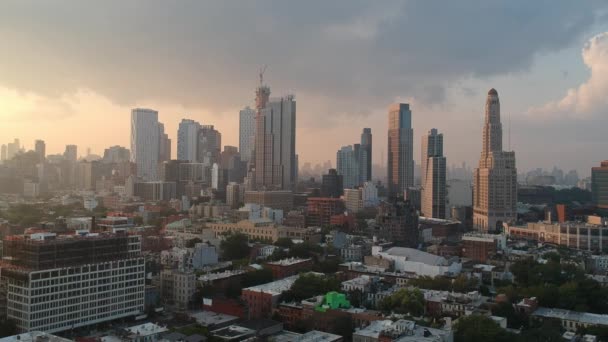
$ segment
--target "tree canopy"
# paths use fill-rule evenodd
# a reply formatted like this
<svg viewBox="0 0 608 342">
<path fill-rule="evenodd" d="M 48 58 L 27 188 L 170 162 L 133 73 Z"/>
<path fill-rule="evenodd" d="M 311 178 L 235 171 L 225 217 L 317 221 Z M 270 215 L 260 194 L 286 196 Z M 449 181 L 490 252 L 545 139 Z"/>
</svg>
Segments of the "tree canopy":
<svg viewBox="0 0 608 342">
<path fill-rule="evenodd" d="M 385 312 L 393 312 L 399 314 L 408 314 L 414 316 L 420 316 L 424 314 L 425 302 L 423 293 L 418 288 L 402 288 L 391 295 L 383 299 L 379 304 L 380 309 Z"/>
<path fill-rule="evenodd" d="M 515 262 L 511 267 L 511 271 L 515 277 L 516 284 L 505 287 L 499 288 L 497 292 L 506 294 L 509 299 L 514 302 L 522 297 L 536 297 L 541 306 L 579 311 L 587 311 L 595 313 L 604 313 L 608 311 L 608 288 L 602 287 L 597 281 L 587 278 L 582 269 L 573 264 L 562 264 L 557 256 L 551 255 L 545 264 L 540 264 L 533 260 L 523 260 Z"/>
<path fill-rule="evenodd" d="M 250 253 L 250 248 L 248 244 L 248 240 L 247 236 L 243 234 L 238 233 L 236 234 L 230 234 L 221 242 L 220 246 L 222 253 L 223 258 L 227 260 L 243 259 L 249 257 Z"/>
<path fill-rule="evenodd" d="M 289 301 L 299 301 L 313 297 L 313 296 L 322 295 L 332 291 L 339 291 L 341 288 L 341 283 L 337 278 L 330 276 L 322 276 L 311 273 L 301 274 L 289 291 L 285 292 L 284 300 Z"/>
</svg>

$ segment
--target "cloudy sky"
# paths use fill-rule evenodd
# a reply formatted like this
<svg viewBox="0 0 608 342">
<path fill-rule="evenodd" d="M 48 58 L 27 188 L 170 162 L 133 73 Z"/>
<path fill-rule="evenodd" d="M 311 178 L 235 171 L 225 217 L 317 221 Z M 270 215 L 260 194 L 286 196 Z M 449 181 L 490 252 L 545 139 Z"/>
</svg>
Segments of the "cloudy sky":
<svg viewBox="0 0 608 342">
<path fill-rule="evenodd" d="M 484 101 L 487 90 L 494 86 L 499 93 L 505 130 L 505 144 L 516 151 L 519 170 L 556 166 L 589 174 L 590 167 L 608 158 L 608 4 L 604 1 L 513 0 L 497 1 L 358 1 L 354 0 L 272 1 L 35 1 L 7 0 L 0 3 L 0 142 L 4 143 L 18 137 L 31 149 L 34 139 L 45 139 L 49 153 L 62 152 L 64 144 L 75 143 L 83 154 L 87 146 L 100 155 L 107 145 L 128 145 L 130 108 L 145 107 L 157 109 L 175 145 L 177 125 L 183 117 L 218 126 L 225 144 L 238 145 L 238 109 L 253 104 L 259 66 L 268 65 L 265 79 L 275 96 L 295 93 L 298 107 L 297 148 L 301 161 L 320 162 L 330 159 L 335 166 L 335 150 L 357 141 L 362 127 L 372 127 L 376 163 L 386 154 L 387 107 L 391 102 L 402 101 L 412 104 L 417 157 L 422 134 L 434 127 L 444 133 L 446 155 L 450 164 L 476 164 L 480 151 Z"/>
</svg>

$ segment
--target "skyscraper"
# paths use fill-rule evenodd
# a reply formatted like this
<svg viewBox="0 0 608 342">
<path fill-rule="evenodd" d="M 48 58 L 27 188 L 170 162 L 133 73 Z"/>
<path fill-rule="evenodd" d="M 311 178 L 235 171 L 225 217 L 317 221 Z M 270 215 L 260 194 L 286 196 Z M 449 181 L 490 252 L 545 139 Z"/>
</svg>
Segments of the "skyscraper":
<svg viewBox="0 0 608 342">
<path fill-rule="evenodd" d="M 363 184 L 364 182 L 371 181 L 372 177 L 372 137 L 371 128 L 364 128 L 361 135 L 360 148 L 360 183 Z"/>
<path fill-rule="evenodd" d="M 336 153 L 337 169 L 338 174 L 343 177 L 343 185 L 344 189 L 353 189 L 361 184 L 360 179 L 360 155 L 361 149 L 359 143 L 351 146 L 344 146 Z"/>
<path fill-rule="evenodd" d="M 78 158 L 77 151 L 77 145 L 66 145 L 64 153 L 64 157 L 67 161 L 72 162 L 76 162 Z"/>
<path fill-rule="evenodd" d="M 422 186 L 421 201 L 421 207 L 422 215 L 428 217 L 445 219 L 446 215 L 446 159 L 443 155 L 443 134 L 438 134 L 437 129 L 432 128 L 427 135 L 423 136 L 422 140 L 421 163 L 421 182 Z"/>
<path fill-rule="evenodd" d="M 389 106 L 388 135 L 388 162 L 387 166 L 388 172 L 388 189 L 390 197 L 402 197 L 405 190 L 414 185 L 413 135 L 413 131 L 411 123 L 412 115 L 409 104 L 397 103 Z"/>
<path fill-rule="evenodd" d="M 327 174 L 323 175 L 322 174 L 321 196 L 326 197 L 339 198 L 343 193 L 343 176 L 338 174 L 337 169 L 329 169 Z"/>
<path fill-rule="evenodd" d="M 420 232 L 419 227 L 419 218 L 416 208 L 409 202 L 399 198 L 392 202 L 382 202 L 378 208 L 378 213 L 376 217 L 376 222 L 381 229 L 377 232 L 380 236 L 392 242 L 397 246 L 414 248 L 418 248 Z"/>
<path fill-rule="evenodd" d="M 20 150 L 21 148 L 19 139 L 15 138 L 13 143 L 8 143 L 7 148 L 7 159 L 9 160 L 13 158 Z"/>
<path fill-rule="evenodd" d="M 115 163 L 128 162 L 130 159 L 130 152 L 127 148 L 120 146 L 116 145 L 108 148 L 104 150 L 103 162 L 108 163 Z"/>
<path fill-rule="evenodd" d="M 137 172 L 137 176 L 146 181 L 154 181 L 158 179 L 158 168 L 160 140 L 159 134 L 160 132 L 158 118 L 158 112 L 150 109 L 144 109 L 138 108 L 131 111 L 131 161 L 136 164 Z"/>
<path fill-rule="evenodd" d="M 171 140 L 165 132 L 164 128 L 164 124 L 160 123 L 158 124 L 159 134 L 159 153 L 158 162 L 161 163 L 165 161 L 171 160 Z"/>
<path fill-rule="evenodd" d="M 491 89 L 488 93 L 485 108 L 485 121 L 483 132 L 482 150 L 478 168 L 474 172 L 474 179 L 473 224 L 475 229 L 485 231 L 494 231 L 502 228 L 502 224 L 516 220 L 517 186 L 517 173 L 515 159 L 515 153 L 503 151 L 502 144 L 502 127 L 500 119 L 500 103 L 496 89 Z"/>
<path fill-rule="evenodd" d="M 593 167 L 591 174 L 591 182 L 592 200 L 594 205 L 600 208 L 608 209 L 608 160 L 604 160 L 606 161 L 602 161 L 599 167 Z"/>
<path fill-rule="evenodd" d="M 36 140 L 35 143 L 35 150 L 36 154 L 38 154 L 40 161 L 41 162 L 43 162 L 45 160 L 46 154 L 46 146 L 44 141 L 42 140 Z"/>
<path fill-rule="evenodd" d="M 210 167 L 215 163 L 220 163 L 221 143 L 221 134 L 219 131 L 215 130 L 213 125 L 202 125 L 198 132 L 198 143 L 197 145 L 198 161 Z"/>
<path fill-rule="evenodd" d="M 0 149 L 0 161 L 4 161 L 7 160 L 7 145 L 3 144 L 2 145 Z"/>
<path fill-rule="evenodd" d="M 254 149 L 255 139 L 256 115 L 256 111 L 248 106 L 241 110 L 239 114 L 239 150 L 241 154 L 241 158 L 243 161 L 247 161 L 251 160 Z"/>
<path fill-rule="evenodd" d="M 201 128 L 201 124 L 193 120 L 186 119 L 182 119 L 180 123 L 178 128 L 177 141 L 177 160 L 186 160 L 192 162 L 197 161 L 197 153 L 198 137 L 198 133 Z"/>
<path fill-rule="evenodd" d="M 296 107 L 295 97 L 291 95 L 269 101 L 270 89 L 262 83 L 262 77 L 256 93 L 256 106 L 257 112 L 256 116 L 255 149 L 255 185 L 257 189 L 276 190 L 293 190 L 297 181 L 295 145 Z"/>
</svg>

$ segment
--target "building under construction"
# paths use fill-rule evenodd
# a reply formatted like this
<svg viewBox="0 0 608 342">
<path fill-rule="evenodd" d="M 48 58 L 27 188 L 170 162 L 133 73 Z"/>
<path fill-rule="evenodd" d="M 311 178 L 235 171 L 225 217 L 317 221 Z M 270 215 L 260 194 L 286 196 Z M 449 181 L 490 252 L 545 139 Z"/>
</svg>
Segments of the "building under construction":
<svg viewBox="0 0 608 342">
<path fill-rule="evenodd" d="M 3 242 L 2 281 L 6 284 L 7 302 L 7 317 L 15 321 L 20 331 L 35 331 L 56 332 L 140 314 L 144 309 L 144 260 L 141 256 L 141 237 L 124 233 L 110 234 L 94 234 L 86 232 L 66 235 L 44 232 L 35 233 L 6 237 Z"/>
</svg>

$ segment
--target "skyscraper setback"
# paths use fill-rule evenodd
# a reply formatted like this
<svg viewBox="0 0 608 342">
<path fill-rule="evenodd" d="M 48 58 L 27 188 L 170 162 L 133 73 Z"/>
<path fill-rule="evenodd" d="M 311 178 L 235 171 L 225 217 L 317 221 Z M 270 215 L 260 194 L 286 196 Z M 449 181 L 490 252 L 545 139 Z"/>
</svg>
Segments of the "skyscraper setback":
<svg viewBox="0 0 608 342">
<path fill-rule="evenodd" d="M 297 164 L 295 150 L 295 142 L 296 106 L 295 97 L 292 95 L 270 100 L 270 88 L 263 84 L 262 73 L 260 79 L 260 85 L 256 91 L 256 111 L 255 154 L 255 188 L 262 190 L 293 190 L 296 184 L 297 170 Z"/>
<path fill-rule="evenodd" d="M 389 196 L 394 197 L 402 197 L 406 189 L 414 185 L 413 135 L 413 131 L 411 123 L 412 119 L 412 114 L 409 104 L 398 103 L 389 106 L 388 135 L 388 162 L 387 166 L 388 172 L 387 176 Z"/>
<path fill-rule="evenodd" d="M 515 158 L 515 153 L 503 151 L 502 144 L 502 125 L 500 119 L 500 104 L 498 95 L 496 90 L 492 88 L 488 93 L 485 108 L 485 121 L 483 132 L 482 150 L 478 168 L 474 172 L 474 181 L 473 224 L 475 229 L 485 231 L 493 231 L 502 229 L 502 224 L 516 220 L 517 186 L 517 174 Z"/>
<path fill-rule="evenodd" d="M 446 217 L 446 159 L 443 155 L 443 134 L 439 134 L 437 129 L 431 129 L 427 135 L 423 136 L 422 140 L 421 163 L 421 182 L 422 186 L 421 203 L 421 210 L 423 216 L 442 219 Z"/>
</svg>

